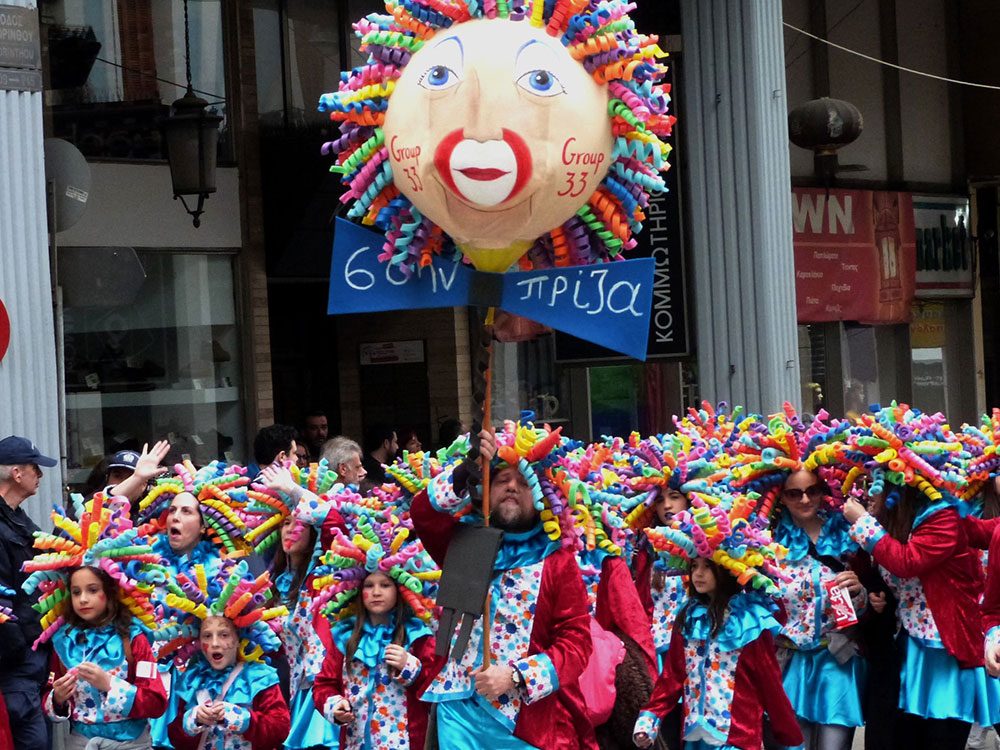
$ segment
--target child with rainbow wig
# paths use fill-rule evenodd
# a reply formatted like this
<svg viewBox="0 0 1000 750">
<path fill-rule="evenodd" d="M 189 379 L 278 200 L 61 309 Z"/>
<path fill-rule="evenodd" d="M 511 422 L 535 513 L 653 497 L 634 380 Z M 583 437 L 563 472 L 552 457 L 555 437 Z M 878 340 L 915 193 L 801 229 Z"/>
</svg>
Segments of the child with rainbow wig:
<svg viewBox="0 0 1000 750">
<path fill-rule="evenodd" d="M 669 526 L 645 530 L 662 566 L 670 573 L 689 573 L 689 599 L 675 621 L 667 663 L 656 684 L 651 699 L 634 726 L 634 743 L 643 748 L 652 746 L 661 719 L 683 697 L 684 708 L 683 737 L 685 750 L 706 750 L 713 748 L 756 750 L 762 745 L 764 713 L 768 715 L 773 735 L 781 743 L 792 746 L 802 743 L 802 734 L 782 686 L 772 638 L 781 630 L 772 596 L 777 594 L 776 582 L 781 576 L 777 564 L 785 550 L 771 540 L 765 521 L 755 513 L 755 496 L 720 494 L 714 495 L 692 492 L 690 510 L 675 515 Z"/>
<path fill-rule="evenodd" d="M 392 514 L 363 513 L 358 519 L 353 537 L 335 529 L 333 542 L 320 560 L 313 586 L 318 592 L 314 606 L 320 621 L 330 623 L 328 630 L 317 623 L 316 630 L 328 633 L 327 651 L 314 688 L 315 707 L 333 724 L 340 728 L 340 748 L 353 750 L 419 750 L 425 746 L 429 707 L 418 698 L 436 672 L 435 641 L 431 625 L 433 601 L 427 593 L 441 574 L 423 553 L 422 545 L 413 537 L 411 527 Z"/>
<path fill-rule="evenodd" d="M 868 677 L 867 663 L 859 648 L 860 627 L 840 629 L 834 615 L 830 587 L 847 589 L 857 612 L 863 614 L 869 596 L 858 575 L 871 573 L 870 558 L 849 535 L 849 525 L 839 510 L 844 501 L 841 486 L 853 465 L 837 444 L 845 438 L 851 427 L 849 421 L 830 421 L 823 411 L 807 426 L 788 402 L 783 411 L 768 418 L 756 417 L 743 421 L 733 447 L 732 488 L 761 495 L 761 516 L 770 520 L 774 540 L 789 550 L 780 564 L 784 577 L 777 583 L 787 618 L 778 640 L 783 671 L 783 685 L 798 718 L 807 746 L 832 750 L 850 750 L 856 728 L 865 725 L 863 698 Z"/>
<path fill-rule="evenodd" d="M 166 607 L 171 619 L 158 636 L 168 642 L 160 653 L 188 663 L 186 669 L 178 674 L 172 689 L 176 694 L 177 714 L 168 727 L 170 740 L 177 750 L 278 750 L 290 729 L 288 706 L 280 690 L 276 670 L 265 661 L 265 654 L 277 652 L 281 645 L 278 633 L 287 609 L 274 603 L 268 573 L 255 578 L 249 573 L 246 561 L 226 560 L 211 578 L 202 564 L 167 581 Z"/>
<path fill-rule="evenodd" d="M 282 627 L 281 638 L 289 669 L 289 694 L 291 729 L 284 743 L 285 750 L 302 750 L 315 747 L 333 748 L 337 746 L 339 731 L 315 709 L 313 697 L 314 680 L 321 667 L 326 649 L 314 616 L 313 605 L 316 594 L 312 586 L 319 557 L 332 540 L 334 528 L 347 529 L 341 512 L 359 497 L 337 481 L 337 477 L 324 459 L 303 469 L 290 463 L 286 468 L 272 465 L 262 470 L 261 483 L 251 488 L 248 514 L 271 515 L 250 533 L 259 552 L 273 545 L 277 545 L 270 571 L 277 597 L 289 610 Z M 297 511 L 304 502 L 307 506 L 314 501 L 320 510 L 314 513 Z"/>
<path fill-rule="evenodd" d="M 871 554 L 896 598 L 902 656 L 896 737 L 909 748 L 963 749 L 973 721 L 985 726 L 997 723 L 1000 706 L 1000 683 L 988 677 L 984 668 L 984 640 L 979 608 L 984 589 L 982 569 L 977 553 L 969 544 L 963 516 L 968 514 L 966 465 L 970 456 L 941 414 L 928 415 L 896 402 L 863 415 L 847 437 L 848 448 L 858 463 L 845 485 L 864 478 L 870 507 L 849 496 L 843 508 L 853 539 Z"/>
<path fill-rule="evenodd" d="M 260 527 L 266 519 L 260 515 L 246 516 L 244 511 L 249 501 L 248 492 L 250 482 L 245 468 L 215 461 L 197 470 L 188 460 L 174 466 L 174 475 L 159 478 L 150 491 L 139 503 L 139 533 L 147 537 L 170 575 L 193 575 L 195 566 L 201 566 L 211 578 L 219 572 L 224 558 L 245 556 L 251 552 L 255 540 L 251 526 Z M 170 688 L 186 664 L 161 659 L 160 670 L 170 698 L 168 708 L 161 717 L 151 723 L 154 747 L 172 747 L 167 728 L 176 716 L 176 692 Z M 257 534 L 266 534 L 267 526 L 257 529 Z"/>
<path fill-rule="evenodd" d="M 168 702 L 147 635 L 155 625 L 151 593 L 165 578 L 158 557 L 132 526 L 129 500 L 125 497 L 107 498 L 101 492 L 85 503 L 80 495 L 72 495 L 77 523 L 59 507 L 52 512 L 55 533 L 35 532 L 35 547 L 40 552 L 23 566 L 29 575 L 22 588 L 30 595 L 38 591 L 43 631 L 32 648 L 51 640 L 54 681 L 43 699 L 45 713 L 52 722 L 69 722 L 70 734 L 65 747 L 78 750 L 109 740 L 122 750 L 144 750 L 150 748 L 149 720 L 161 716 Z"/>
</svg>

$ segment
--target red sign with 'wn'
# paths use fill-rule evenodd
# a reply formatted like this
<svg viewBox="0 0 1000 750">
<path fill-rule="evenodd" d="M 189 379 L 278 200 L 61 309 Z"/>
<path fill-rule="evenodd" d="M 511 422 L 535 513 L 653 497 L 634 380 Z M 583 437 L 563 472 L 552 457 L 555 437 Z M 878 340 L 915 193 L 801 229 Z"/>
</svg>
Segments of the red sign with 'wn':
<svg viewBox="0 0 1000 750">
<path fill-rule="evenodd" d="M 915 237 L 912 195 L 908 193 L 859 190 L 830 190 L 794 187 L 792 195 L 797 311 L 798 323 L 816 323 L 842 320 L 871 324 L 892 324 L 909 322 L 915 287 Z"/>
</svg>

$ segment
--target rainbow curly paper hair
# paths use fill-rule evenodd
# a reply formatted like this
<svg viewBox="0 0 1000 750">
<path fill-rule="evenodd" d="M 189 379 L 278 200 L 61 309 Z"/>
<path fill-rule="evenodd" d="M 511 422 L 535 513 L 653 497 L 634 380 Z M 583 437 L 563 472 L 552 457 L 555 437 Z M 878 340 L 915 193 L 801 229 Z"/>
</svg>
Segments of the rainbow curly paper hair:
<svg viewBox="0 0 1000 750">
<path fill-rule="evenodd" d="M 424 550 L 422 544 L 413 534 L 411 524 L 395 515 L 364 513 L 357 520 L 353 537 L 349 538 L 339 529 L 334 529 L 334 539 L 330 547 L 323 555 L 315 571 L 313 587 L 317 593 L 313 605 L 315 611 L 334 621 L 347 617 L 357 612 L 356 606 L 350 606 L 356 599 L 368 575 L 377 572 L 383 573 L 396 583 L 399 594 L 417 617 L 427 622 L 432 618 L 433 599 L 431 594 L 441 574 Z"/>
<path fill-rule="evenodd" d="M 247 536 L 250 530 L 243 512 L 249 501 L 247 490 L 250 483 L 245 467 L 215 461 L 197 470 L 188 460 L 173 467 L 177 475 L 158 479 L 152 490 L 139 502 L 140 533 L 148 535 L 157 534 L 165 530 L 170 503 L 177 494 L 187 492 L 197 499 L 204 523 L 208 530 L 208 539 L 220 549 L 224 556 L 236 557 L 248 554 L 254 548 Z"/>
<path fill-rule="evenodd" d="M 846 439 L 852 427 L 848 420 L 830 420 L 827 411 L 821 410 L 807 427 L 792 405 L 786 401 L 782 412 L 766 419 L 758 416 L 749 417 L 740 423 L 738 436 L 732 445 L 731 487 L 737 491 L 758 493 L 761 497 L 759 512 L 762 519 L 768 519 L 778 506 L 777 499 L 788 476 L 796 471 L 805 470 L 815 473 L 830 488 L 832 508 L 841 506 L 855 475 L 851 471 L 857 466 L 858 456 L 852 453 Z"/>
<path fill-rule="evenodd" d="M 892 507 L 897 501 L 903 488 L 910 485 L 931 502 L 946 501 L 963 512 L 970 509 L 964 501 L 967 491 L 966 465 L 970 457 L 959 438 L 951 430 L 942 414 L 927 415 L 907 405 L 893 402 L 887 407 L 873 406 L 873 413 L 860 415 L 857 426 L 850 431 L 849 444 L 858 455 L 856 470 L 848 478 L 851 484 L 864 473 L 869 478 L 868 493 L 872 495 L 884 495 L 886 507 Z"/>
<path fill-rule="evenodd" d="M 495 436 L 497 449 L 490 466 L 494 472 L 510 467 L 516 468 L 524 478 L 530 492 L 535 510 L 539 512 L 546 532 L 554 542 L 562 535 L 559 519 L 567 505 L 572 505 L 577 494 L 586 489 L 583 483 L 575 479 L 560 462 L 569 452 L 577 450 L 581 445 L 562 436 L 560 427 L 552 429 L 547 425 L 539 428 L 530 422 L 530 412 L 524 415 L 523 421 L 506 420 Z M 430 483 L 427 490 L 431 502 L 438 507 L 444 507 L 436 498 L 442 493 L 448 494 L 451 486 L 452 470 L 460 462 L 457 460 Z M 458 517 L 465 516 L 475 509 L 467 497 L 453 512 Z"/>
<path fill-rule="evenodd" d="M 956 436 L 970 457 L 966 466 L 966 477 L 968 484 L 963 493 L 963 498 L 971 500 L 981 493 L 985 484 L 1000 474 L 1000 456 L 997 451 L 1000 444 L 1000 409 L 994 408 L 990 415 L 982 414 L 979 426 L 964 424 Z"/>
<path fill-rule="evenodd" d="M 65 622 L 65 615 L 71 604 L 69 581 L 72 571 L 83 566 L 101 569 L 116 582 L 118 599 L 146 629 L 153 630 L 156 625 L 151 597 L 155 588 L 165 577 L 159 564 L 160 558 L 132 525 L 129 500 L 123 497 L 108 498 L 102 493 L 98 493 L 84 504 L 83 497 L 75 493 L 71 498 L 78 522 L 71 519 L 61 507 L 56 507 L 51 514 L 55 533 L 34 532 L 34 547 L 41 551 L 23 565 L 23 571 L 30 574 L 21 587 L 29 595 L 39 592 L 39 602 L 32 607 L 41 614 L 42 632 L 33 644 L 34 648 L 47 641 Z"/>
<path fill-rule="evenodd" d="M 241 514 L 249 528 L 245 535 L 246 540 L 258 553 L 266 551 L 280 540 L 281 527 L 287 517 L 295 512 L 297 504 L 296 500 L 261 484 L 252 484 L 247 493 L 248 503 Z M 318 496 L 344 487 L 338 483 L 338 474 L 329 467 L 328 462 L 325 458 L 302 469 L 293 463 L 287 466 L 294 482 L 300 487 Z"/>
<path fill-rule="evenodd" d="M 235 625 L 240 639 L 239 656 L 243 661 L 263 661 L 265 653 L 277 652 L 281 646 L 280 634 L 282 620 L 289 612 L 283 605 L 270 606 L 273 596 L 270 578 L 267 572 L 256 578 L 251 575 L 246 561 L 227 560 L 214 578 L 208 579 L 203 565 L 195 565 L 193 578 L 182 573 L 166 581 L 165 614 L 170 620 L 155 633 L 157 640 L 165 642 L 157 654 L 161 660 L 172 656 L 177 663 L 185 663 L 196 650 L 202 621 L 210 617 L 225 617 Z"/>
<path fill-rule="evenodd" d="M 722 497 L 695 492 L 690 494 L 691 508 L 674 516 L 669 526 L 645 529 L 645 533 L 657 555 L 656 567 L 674 574 L 686 573 L 692 560 L 698 557 L 710 559 L 733 575 L 740 584 L 771 595 L 778 594 L 777 581 L 786 579 L 776 563 L 788 553 L 786 549 L 772 540 L 769 532 L 756 521 L 757 496 L 738 494 Z"/>
<path fill-rule="evenodd" d="M 347 190 L 340 200 L 353 203 L 347 216 L 378 227 L 387 233 L 381 260 L 397 265 L 406 275 L 429 264 L 437 253 L 455 257 L 455 245 L 439 226 L 421 214 L 395 186 L 382 126 L 396 82 L 413 54 L 439 30 L 478 18 L 496 18 L 527 22 L 559 38 L 568 51 L 600 83 L 608 83 L 608 112 L 614 137 L 611 168 L 598 188 L 574 216 L 538 239 L 520 262 L 522 270 L 613 260 L 635 245 L 632 235 L 640 229 L 651 193 L 666 189 L 660 171 L 666 170 L 670 147 L 663 139 L 669 137 L 676 118 L 668 114 L 670 84 L 661 83 L 667 69 L 653 60 L 666 55 L 657 47 L 657 37 L 638 34 L 628 13 L 635 5 L 621 0 L 386 0 L 387 15 L 372 14 L 353 25 L 369 58 L 366 64 L 342 75 L 339 91 L 320 98 L 319 109 L 341 124 L 342 137 L 323 146 L 324 153 L 335 152 L 338 164 L 330 170 L 342 174 Z"/>
</svg>

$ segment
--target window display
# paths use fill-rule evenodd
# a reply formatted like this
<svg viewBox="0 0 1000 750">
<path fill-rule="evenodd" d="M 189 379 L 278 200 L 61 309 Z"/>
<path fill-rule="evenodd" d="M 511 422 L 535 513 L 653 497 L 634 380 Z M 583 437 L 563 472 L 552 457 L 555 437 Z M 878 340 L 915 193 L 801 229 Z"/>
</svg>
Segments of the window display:
<svg viewBox="0 0 1000 750">
<path fill-rule="evenodd" d="M 198 466 L 217 458 L 242 460 L 243 428 L 238 329 L 235 306 L 233 255 L 222 253 L 202 254 L 141 250 L 137 253 L 146 277 L 132 302 L 95 297 L 65 300 L 64 328 L 69 484 L 80 484 L 102 457 L 124 448 L 141 449 L 143 443 L 163 438 L 171 443 L 170 463 L 187 456 Z M 60 263 L 60 284 L 65 286 L 74 263 Z M 65 248 L 60 255 L 86 254 L 89 248 Z M 101 286 L 103 273 L 99 266 L 93 276 L 95 286 Z"/>
</svg>

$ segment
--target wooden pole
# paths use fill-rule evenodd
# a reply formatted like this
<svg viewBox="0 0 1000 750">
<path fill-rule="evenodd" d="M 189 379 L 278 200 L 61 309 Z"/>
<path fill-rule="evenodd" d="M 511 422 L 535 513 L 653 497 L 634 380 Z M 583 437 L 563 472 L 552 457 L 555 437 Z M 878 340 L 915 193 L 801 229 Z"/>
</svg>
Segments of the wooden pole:
<svg viewBox="0 0 1000 750">
<path fill-rule="evenodd" d="M 492 369 L 494 349 L 493 338 L 493 329 L 495 313 L 495 307 L 490 307 L 487 311 L 484 323 L 484 334 L 487 340 L 485 382 L 483 409 L 483 428 L 492 431 L 492 411 L 491 407 L 492 397 Z M 483 617 L 483 669 L 489 667 L 491 663 L 490 643 L 491 619 L 491 599 L 490 588 L 488 588 L 485 603 Z M 490 459 L 485 456 L 481 455 L 482 469 L 482 505 L 484 517 L 484 525 L 488 528 L 490 521 Z"/>
</svg>

